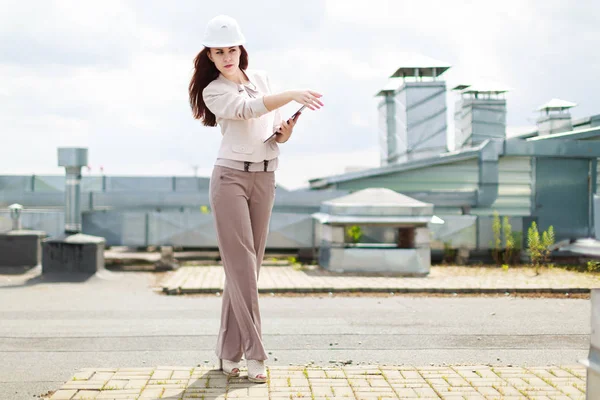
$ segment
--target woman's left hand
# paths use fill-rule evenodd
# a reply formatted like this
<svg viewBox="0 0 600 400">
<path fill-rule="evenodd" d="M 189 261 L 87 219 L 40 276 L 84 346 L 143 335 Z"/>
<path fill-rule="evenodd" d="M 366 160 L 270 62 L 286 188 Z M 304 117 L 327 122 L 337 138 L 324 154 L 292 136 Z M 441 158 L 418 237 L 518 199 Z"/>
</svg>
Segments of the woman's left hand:
<svg viewBox="0 0 600 400">
<path fill-rule="evenodd" d="M 294 119 L 290 119 L 286 121 L 283 121 L 281 126 L 277 132 L 275 140 L 279 143 L 285 143 L 290 137 L 293 131 L 293 129 L 301 113 L 299 113 Z"/>
</svg>

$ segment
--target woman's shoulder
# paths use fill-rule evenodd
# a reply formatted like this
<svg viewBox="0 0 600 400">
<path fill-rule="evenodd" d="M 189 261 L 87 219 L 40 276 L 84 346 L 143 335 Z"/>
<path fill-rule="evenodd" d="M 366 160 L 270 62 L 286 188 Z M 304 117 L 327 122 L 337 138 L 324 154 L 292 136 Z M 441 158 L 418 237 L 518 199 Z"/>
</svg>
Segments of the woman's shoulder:
<svg viewBox="0 0 600 400">
<path fill-rule="evenodd" d="M 233 83 L 229 81 L 225 81 L 225 79 L 221 79 L 221 77 L 217 77 L 217 78 L 211 81 L 203 90 L 203 94 L 210 93 L 215 94 L 213 93 L 220 92 L 230 90 L 237 89 L 237 86 Z"/>
</svg>

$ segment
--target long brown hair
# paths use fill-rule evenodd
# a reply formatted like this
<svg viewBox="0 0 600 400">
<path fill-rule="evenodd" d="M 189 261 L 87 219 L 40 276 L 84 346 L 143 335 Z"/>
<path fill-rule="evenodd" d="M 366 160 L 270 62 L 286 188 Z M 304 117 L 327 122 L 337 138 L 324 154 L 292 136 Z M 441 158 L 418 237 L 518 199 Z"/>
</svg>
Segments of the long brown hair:
<svg viewBox="0 0 600 400">
<path fill-rule="evenodd" d="M 202 119 L 203 125 L 213 127 L 217 125 L 215 116 L 205 105 L 202 95 L 203 90 L 215 79 L 219 76 L 219 72 L 215 65 L 208 56 L 210 49 L 206 47 L 194 58 L 194 66 L 195 70 L 188 88 L 190 103 L 194 119 Z M 246 70 L 248 66 L 248 54 L 244 47 L 240 45 L 239 47 L 241 52 L 239 65 L 239 69 Z"/>
</svg>

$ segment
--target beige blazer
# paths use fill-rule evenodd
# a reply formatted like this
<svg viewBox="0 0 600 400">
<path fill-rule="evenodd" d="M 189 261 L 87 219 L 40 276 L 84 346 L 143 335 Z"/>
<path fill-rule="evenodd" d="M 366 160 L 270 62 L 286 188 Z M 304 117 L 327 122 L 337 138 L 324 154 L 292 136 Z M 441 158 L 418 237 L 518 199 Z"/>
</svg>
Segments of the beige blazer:
<svg viewBox="0 0 600 400">
<path fill-rule="evenodd" d="M 221 74 L 206 87 L 203 92 L 203 99 L 208 109 L 215 114 L 217 124 L 221 127 L 222 139 L 217 158 L 256 162 L 273 159 L 280 154 L 278 143 L 273 139 L 264 144 L 262 140 L 275 130 L 283 122 L 279 110 L 269 112 L 263 103 L 263 96 L 272 92 L 266 72 L 254 70 L 245 70 L 250 83 L 245 85 L 240 85 L 227 79 Z"/>
</svg>

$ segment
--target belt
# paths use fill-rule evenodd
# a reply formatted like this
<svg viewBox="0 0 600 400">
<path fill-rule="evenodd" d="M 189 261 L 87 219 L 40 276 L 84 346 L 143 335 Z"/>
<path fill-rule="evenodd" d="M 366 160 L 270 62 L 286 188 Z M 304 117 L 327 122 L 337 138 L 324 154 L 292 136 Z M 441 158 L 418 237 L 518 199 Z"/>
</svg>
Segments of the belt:
<svg viewBox="0 0 600 400">
<path fill-rule="evenodd" d="M 249 172 L 249 168 L 252 163 L 247 161 L 245 162 L 244 163 L 244 170 L 245 172 Z M 264 167 L 264 171 L 266 172 L 268 167 L 269 161 L 270 160 L 264 160 L 263 163 Z"/>
<path fill-rule="evenodd" d="M 237 160 L 223 159 L 217 158 L 215 165 L 232 168 L 244 172 L 244 171 L 251 172 L 267 171 L 272 170 L 277 167 L 278 159 L 276 158 L 269 160 L 254 162 L 247 161 L 241 160 Z"/>
</svg>

